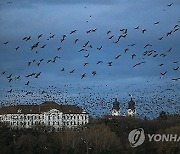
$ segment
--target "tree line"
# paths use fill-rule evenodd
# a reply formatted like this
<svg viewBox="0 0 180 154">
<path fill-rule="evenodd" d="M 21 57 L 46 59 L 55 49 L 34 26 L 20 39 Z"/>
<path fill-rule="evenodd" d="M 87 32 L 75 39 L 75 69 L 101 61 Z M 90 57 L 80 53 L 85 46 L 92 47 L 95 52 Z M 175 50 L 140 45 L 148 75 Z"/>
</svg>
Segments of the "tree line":
<svg viewBox="0 0 180 154">
<path fill-rule="evenodd" d="M 154 119 L 146 119 L 148 118 L 141 119 L 126 117 L 104 117 L 92 119 L 89 124 L 83 127 L 79 127 L 75 129 L 70 129 L 66 128 L 59 131 L 56 131 L 49 128 L 45 128 L 41 126 L 37 126 L 33 128 L 29 129 L 12 129 L 2 123 L 0 125 L 0 153 L 3 154 L 68 154 L 106 154 L 133 153 L 166 153 L 168 154 L 173 153 L 178 153 L 180 150 L 180 142 L 148 142 L 147 140 L 141 145 L 135 148 L 132 148 L 128 140 L 128 136 L 130 131 L 136 128 L 143 128 L 146 133 L 156 134 L 155 133 L 161 134 L 165 133 L 174 134 L 178 134 L 180 137 L 180 115 L 168 115 L 162 112 L 158 118 Z"/>
</svg>

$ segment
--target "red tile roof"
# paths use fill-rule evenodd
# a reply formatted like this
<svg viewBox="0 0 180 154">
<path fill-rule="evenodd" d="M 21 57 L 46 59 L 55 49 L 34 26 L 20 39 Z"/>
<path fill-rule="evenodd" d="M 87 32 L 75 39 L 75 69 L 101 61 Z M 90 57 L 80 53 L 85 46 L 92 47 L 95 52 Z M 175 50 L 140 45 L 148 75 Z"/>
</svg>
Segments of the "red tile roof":
<svg viewBox="0 0 180 154">
<path fill-rule="evenodd" d="M 52 101 L 47 101 L 39 105 L 19 105 L 4 107 L 0 108 L 0 114 L 16 114 L 20 113 L 25 114 L 38 114 L 44 112 L 46 112 L 52 109 L 56 109 L 64 113 L 73 113 L 77 114 L 78 113 L 82 113 L 83 111 L 83 109 L 75 105 L 61 105 L 56 103 Z"/>
</svg>

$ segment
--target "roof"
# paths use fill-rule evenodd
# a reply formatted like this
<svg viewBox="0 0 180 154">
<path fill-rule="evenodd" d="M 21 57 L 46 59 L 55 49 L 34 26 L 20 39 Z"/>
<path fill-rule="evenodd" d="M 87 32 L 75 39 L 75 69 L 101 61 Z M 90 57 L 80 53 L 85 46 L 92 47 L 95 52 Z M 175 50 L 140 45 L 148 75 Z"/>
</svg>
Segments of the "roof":
<svg viewBox="0 0 180 154">
<path fill-rule="evenodd" d="M 117 101 L 117 97 L 113 103 L 113 108 L 111 109 L 119 110 L 120 109 L 119 104 L 119 102 Z"/>
<path fill-rule="evenodd" d="M 51 110 L 52 109 L 56 109 L 66 114 L 71 114 L 69 113 L 75 114 L 82 113 L 80 114 L 84 113 L 82 108 L 79 107 L 75 105 L 61 105 L 56 103 L 56 102 L 51 101 L 47 101 L 39 105 L 21 105 L 9 106 L 0 108 L 0 114 L 21 114 L 19 113 L 24 114 L 38 114 L 43 112 L 47 112 Z"/>
</svg>

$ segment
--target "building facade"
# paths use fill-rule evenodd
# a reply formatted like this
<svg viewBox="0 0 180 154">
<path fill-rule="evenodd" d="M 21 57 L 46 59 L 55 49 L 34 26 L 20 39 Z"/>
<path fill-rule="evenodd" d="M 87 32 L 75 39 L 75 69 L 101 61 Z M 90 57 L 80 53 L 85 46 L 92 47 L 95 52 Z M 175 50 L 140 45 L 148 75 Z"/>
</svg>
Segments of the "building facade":
<svg viewBox="0 0 180 154">
<path fill-rule="evenodd" d="M 64 127 L 70 128 L 75 127 L 86 125 L 89 121 L 89 117 L 88 113 L 79 107 L 74 105 L 60 105 L 54 102 L 49 101 L 43 103 L 39 105 L 21 105 L 11 106 L 0 108 L 0 121 L 7 124 L 8 125 L 13 128 L 31 128 L 35 126 L 41 125 L 42 126 L 48 126 L 52 127 L 56 129 L 60 129 Z"/>
</svg>

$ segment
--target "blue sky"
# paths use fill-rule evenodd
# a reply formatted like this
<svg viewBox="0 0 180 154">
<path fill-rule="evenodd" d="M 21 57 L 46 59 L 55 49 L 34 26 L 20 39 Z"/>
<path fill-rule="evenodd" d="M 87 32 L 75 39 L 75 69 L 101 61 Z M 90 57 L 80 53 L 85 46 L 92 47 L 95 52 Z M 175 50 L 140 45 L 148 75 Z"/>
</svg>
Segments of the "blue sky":
<svg viewBox="0 0 180 154">
<path fill-rule="evenodd" d="M 180 48 L 179 44 L 180 38 L 179 31 L 180 15 L 180 2 L 176 0 L 171 1 L 167 0 L 158 0 L 154 1 L 146 0 L 133 1 L 117 0 L 107 1 L 109 0 L 89 1 L 85 0 L 69 1 L 62 0 L 20 1 L 12 0 L 10 4 L 5 0 L 0 2 L 0 78 L 1 102 L 22 102 L 40 102 L 45 99 L 54 99 L 59 102 L 64 102 L 64 99 L 82 106 L 84 105 L 90 113 L 99 115 L 110 113 L 110 109 L 112 105 L 113 98 L 118 97 L 122 107 L 122 113 L 126 113 L 127 103 L 129 99 L 128 93 L 132 93 L 136 101 L 142 103 L 136 104 L 140 114 L 154 116 L 162 110 L 176 113 L 180 111 L 179 104 L 179 80 L 176 81 L 172 80 L 180 77 L 179 70 Z M 89 95 L 95 92 L 93 99 L 99 98 L 108 104 L 104 104 L 103 109 L 101 103 L 97 101 L 93 102 Z M 118 43 L 114 43 L 120 35 L 126 35 L 119 29 L 127 29 L 127 37 L 121 38 Z M 57 94 L 52 94 L 49 86 L 54 86 L 57 93 L 62 91 L 63 99 Z M 24 77 L 29 74 L 42 72 L 39 78 L 29 77 Z M 89 41 L 87 46 L 91 45 L 93 48 L 85 47 L 86 51 L 79 52 L 87 41 Z M 55 63 L 47 63 L 48 60 L 52 60 L 56 56 L 61 56 Z M 79 99 L 75 101 L 70 100 L 78 96 L 85 97 L 83 101 Z M 37 48 L 31 50 L 31 46 L 39 41 L 40 42 Z M 27 41 L 21 40 L 26 36 L 31 36 L 31 40 Z M 29 92 L 33 92 L 34 96 L 23 93 L 22 90 Z M 7 77 L 12 74 L 12 82 L 9 83 Z M 61 43 L 62 35 L 66 35 L 65 41 Z M 87 33 L 87 30 L 98 29 L 94 32 Z M 37 91 L 49 91 L 42 95 Z M 43 60 L 38 68 L 37 64 L 42 58 Z M 133 66 L 141 62 L 146 62 L 134 67 Z M 97 61 L 103 61 L 103 63 L 97 65 Z M 94 76 L 91 74 L 94 70 L 97 74 Z M 81 79 L 82 74 L 86 74 L 85 78 Z M 169 31 L 173 31 L 171 35 L 167 36 Z M 46 98 L 47 93 L 53 97 Z M 142 32 L 143 28 L 147 30 L 144 34 Z M 112 66 L 108 66 L 108 62 L 112 62 Z M 50 39 L 48 38 L 54 34 L 54 38 Z M 78 43 L 73 43 L 78 37 Z M 69 33 L 74 30 L 77 31 L 72 34 Z M 125 54 L 124 50 L 128 48 L 129 49 Z M 146 52 L 152 55 L 143 55 Z M 73 69 L 75 69 L 74 73 L 70 74 Z M 41 34 L 43 34 L 39 40 L 38 37 Z M 29 86 L 25 85 L 29 80 Z M 6 92 L 12 89 L 12 93 Z M 167 72 L 164 76 L 160 74 Z M 45 48 L 40 47 L 46 44 Z M 101 50 L 96 49 L 102 46 Z M 59 51 L 56 48 L 62 47 Z M 88 58 L 83 57 L 89 54 Z M 132 59 L 133 54 L 137 55 Z M 173 99 L 168 103 L 169 98 Z M 134 29 L 139 25 L 139 29 Z M 152 45 L 144 48 L 148 44 Z M 16 52 L 16 47 L 20 47 Z M 28 62 L 32 63 L 28 67 Z M 16 79 L 19 75 L 21 79 Z M 114 58 L 121 55 L 118 59 Z M 172 3 L 174 3 L 170 6 L 166 6 Z M 112 32 L 107 34 L 108 30 Z M 111 40 L 107 39 L 113 36 Z M 162 36 L 163 40 L 159 40 Z M 84 63 L 89 63 L 84 66 Z M 64 68 L 65 71 L 60 71 Z M 153 103 L 150 99 L 153 98 Z M 153 23 L 160 22 L 157 24 Z M 158 65 L 165 64 L 162 66 Z"/>
</svg>

